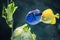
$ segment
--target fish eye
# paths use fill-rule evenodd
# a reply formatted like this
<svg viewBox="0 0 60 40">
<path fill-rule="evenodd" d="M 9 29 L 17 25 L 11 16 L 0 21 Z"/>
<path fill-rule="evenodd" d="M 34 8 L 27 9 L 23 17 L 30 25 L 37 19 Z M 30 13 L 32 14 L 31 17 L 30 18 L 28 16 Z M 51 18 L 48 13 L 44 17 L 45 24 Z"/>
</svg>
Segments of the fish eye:
<svg viewBox="0 0 60 40">
<path fill-rule="evenodd" d="M 42 15 L 42 20 L 46 20 L 47 19 L 43 16 Z"/>
</svg>

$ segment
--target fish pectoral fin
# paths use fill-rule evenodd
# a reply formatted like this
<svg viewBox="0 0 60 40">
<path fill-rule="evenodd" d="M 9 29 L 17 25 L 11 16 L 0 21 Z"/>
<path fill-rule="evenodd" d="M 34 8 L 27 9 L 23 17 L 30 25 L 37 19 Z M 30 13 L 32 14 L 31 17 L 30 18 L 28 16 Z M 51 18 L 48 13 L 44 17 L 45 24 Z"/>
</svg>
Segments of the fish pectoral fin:
<svg viewBox="0 0 60 40">
<path fill-rule="evenodd" d="M 55 16 L 58 20 L 59 18 L 59 14 L 58 12 Z"/>
</svg>

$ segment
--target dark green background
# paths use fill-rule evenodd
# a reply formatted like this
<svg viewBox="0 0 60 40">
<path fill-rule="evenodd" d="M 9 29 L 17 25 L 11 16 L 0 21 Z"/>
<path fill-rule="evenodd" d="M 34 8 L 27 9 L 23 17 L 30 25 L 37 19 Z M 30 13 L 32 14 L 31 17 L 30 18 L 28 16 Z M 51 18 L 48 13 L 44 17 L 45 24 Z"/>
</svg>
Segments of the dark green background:
<svg viewBox="0 0 60 40">
<path fill-rule="evenodd" d="M 14 20 L 14 29 L 17 27 L 22 25 L 26 23 L 26 22 L 25 18 L 27 13 L 31 10 L 38 9 L 42 12 L 44 10 L 48 8 L 50 8 L 54 11 L 55 15 L 57 12 L 60 13 L 60 1 L 58 0 L 13 0 L 15 3 L 17 7 L 18 5 L 18 8 L 13 16 Z M 34 25 L 35 26 L 30 25 L 27 27 L 31 27 L 32 31 L 31 29 L 32 33 L 34 32 L 37 36 L 36 40 L 60 40 L 60 30 L 58 28 L 58 24 L 60 24 L 60 21 L 59 23 L 60 18 L 59 21 L 57 18 L 57 23 L 54 25 L 50 25 L 49 23 L 49 25 L 42 23 L 38 23 L 40 24 Z M 0 0 L 0 40 L 10 40 L 11 34 L 11 30 L 6 23 L 5 19 L 3 18 L 2 18 L 1 14 L 3 13 L 1 13 L 3 6 L 3 5 L 7 6 L 7 0 Z"/>
</svg>

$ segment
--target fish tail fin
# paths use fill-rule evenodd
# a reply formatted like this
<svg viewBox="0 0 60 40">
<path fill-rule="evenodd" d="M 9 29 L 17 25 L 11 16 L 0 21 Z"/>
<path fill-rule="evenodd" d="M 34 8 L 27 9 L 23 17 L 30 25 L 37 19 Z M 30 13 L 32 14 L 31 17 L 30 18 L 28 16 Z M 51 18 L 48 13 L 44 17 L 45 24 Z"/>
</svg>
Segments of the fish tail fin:
<svg viewBox="0 0 60 40">
<path fill-rule="evenodd" d="M 58 20 L 59 18 L 59 14 L 58 12 L 55 16 Z"/>
</svg>

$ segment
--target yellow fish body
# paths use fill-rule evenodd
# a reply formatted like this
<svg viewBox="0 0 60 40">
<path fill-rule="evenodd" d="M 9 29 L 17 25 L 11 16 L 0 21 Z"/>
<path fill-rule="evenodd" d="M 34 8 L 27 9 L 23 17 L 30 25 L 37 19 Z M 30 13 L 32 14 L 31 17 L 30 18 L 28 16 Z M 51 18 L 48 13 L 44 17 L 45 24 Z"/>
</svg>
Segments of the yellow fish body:
<svg viewBox="0 0 60 40">
<path fill-rule="evenodd" d="M 56 18 L 60 19 L 59 18 L 59 14 L 57 13 L 55 16 L 54 14 L 52 10 L 53 9 L 47 9 L 43 11 L 41 17 L 40 22 L 42 22 L 48 24 L 56 24 Z"/>
</svg>

